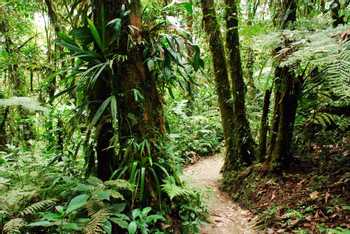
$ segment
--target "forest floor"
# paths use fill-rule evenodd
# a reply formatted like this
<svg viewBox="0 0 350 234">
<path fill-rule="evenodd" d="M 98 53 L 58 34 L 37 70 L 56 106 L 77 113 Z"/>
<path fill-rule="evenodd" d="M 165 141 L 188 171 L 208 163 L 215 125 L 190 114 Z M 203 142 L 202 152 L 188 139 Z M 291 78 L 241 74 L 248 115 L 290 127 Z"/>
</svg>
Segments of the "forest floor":
<svg viewBox="0 0 350 234">
<path fill-rule="evenodd" d="M 229 196 L 225 193 L 219 190 L 219 186 L 221 177 L 220 170 L 223 164 L 223 157 L 219 154 L 214 156 L 202 158 L 196 163 L 185 168 L 184 174 L 186 179 L 190 185 L 202 191 L 204 196 L 204 199 L 208 207 L 209 215 L 209 219 L 207 224 L 203 224 L 201 228 L 201 234 L 247 234 L 258 233 L 254 229 L 254 224 L 255 224 L 253 216 L 249 211 L 241 209 L 237 204 L 233 203 Z"/>
<path fill-rule="evenodd" d="M 312 145 L 313 150 L 308 153 L 300 154 L 301 156 L 295 155 L 283 173 L 264 175 L 258 170 L 253 170 L 242 179 L 233 184 L 231 196 L 233 200 L 237 202 L 245 209 L 249 209 L 252 213 L 258 217 L 257 225 L 271 234 L 280 233 L 317 234 L 321 233 L 332 234 L 350 234 L 350 136 L 344 138 L 336 144 L 316 144 Z"/>
</svg>

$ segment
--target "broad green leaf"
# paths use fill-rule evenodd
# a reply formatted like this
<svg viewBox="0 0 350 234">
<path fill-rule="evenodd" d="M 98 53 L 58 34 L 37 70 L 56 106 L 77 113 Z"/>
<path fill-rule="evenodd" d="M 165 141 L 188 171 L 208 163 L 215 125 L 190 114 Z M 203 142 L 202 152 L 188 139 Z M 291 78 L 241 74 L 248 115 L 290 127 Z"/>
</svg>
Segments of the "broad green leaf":
<svg viewBox="0 0 350 234">
<path fill-rule="evenodd" d="M 111 193 L 108 191 L 99 191 L 97 192 L 96 193 L 96 197 L 97 199 L 102 201 L 105 200 L 110 200 Z"/>
<path fill-rule="evenodd" d="M 109 219 L 111 220 L 111 221 L 116 224 L 120 227 L 124 229 L 127 229 L 128 227 L 128 222 L 122 219 L 114 217 L 113 217 Z"/>
<path fill-rule="evenodd" d="M 115 213 L 118 214 L 124 211 L 126 207 L 126 203 L 116 203 L 118 204 L 114 204 L 111 206 L 111 210 Z"/>
<path fill-rule="evenodd" d="M 66 213 L 68 214 L 82 207 L 87 203 L 89 197 L 90 196 L 86 194 L 82 194 L 73 198 L 70 202 L 67 208 Z"/>
<path fill-rule="evenodd" d="M 147 216 L 148 214 L 152 209 L 151 207 L 147 207 L 142 210 L 142 214 L 143 216 Z"/>
<path fill-rule="evenodd" d="M 135 220 L 137 217 L 140 217 L 142 213 L 140 209 L 136 209 L 132 210 L 132 216 Z"/>
<path fill-rule="evenodd" d="M 88 183 L 92 185 L 98 186 L 102 186 L 103 185 L 103 181 L 100 179 L 96 177 L 92 176 L 90 176 L 87 180 Z"/>
<path fill-rule="evenodd" d="M 128 233 L 131 234 L 135 234 L 137 230 L 137 223 L 134 221 L 132 221 L 128 226 Z"/>
<path fill-rule="evenodd" d="M 82 229 L 77 225 L 79 224 L 73 223 L 67 223 L 63 225 L 62 228 L 67 231 L 79 231 Z"/>
<path fill-rule="evenodd" d="M 161 220 L 165 220 L 163 216 L 158 214 L 154 215 L 150 215 L 146 217 L 146 222 L 149 223 L 156 223 L 156 222 Z"/>
</svg>

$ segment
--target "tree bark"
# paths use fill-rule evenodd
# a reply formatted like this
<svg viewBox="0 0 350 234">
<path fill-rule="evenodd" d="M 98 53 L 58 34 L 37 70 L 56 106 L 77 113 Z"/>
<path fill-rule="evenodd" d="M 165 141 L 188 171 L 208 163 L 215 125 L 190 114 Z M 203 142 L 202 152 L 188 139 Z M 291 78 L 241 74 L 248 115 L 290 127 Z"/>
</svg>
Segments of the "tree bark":
<svg viewBox="0 0 350 234">
<path fill-rule="evenodd" d="M 333 20 L 333 24 L 332 22 L 333 27 L 337 27 L 338 25 L 343 24 L 345 23 L 344 16 L 341 16 L 339 13 L 342 7 L 341 8 L 341 4 L 339 0 L 333 0 L 330 5 L 331 16 Z"/>
<path fill-rule="evenodd" d="M 302 77 L 295 77 L 294 71 L 288 67 L 277 67 L 276 72 L 276 81 L 275 86 L 276 86 L 274 119 L 271 138 L 268 162 L 271 170 L 286 168 L 290 162 L 291 156 L 291 148 L 293 140 L 293 135 L 294 125 L 298 103 L 298 100 L 302 90 Z"/>
<path fill-rule="evenodd" d="M 277 1 L 275 2 L 274 11 L 274 18 L 273 16 L 274 25 L 279 28 L 284 29 L 285 29 L 289 27 L 293 27 L 293 23 L 296 21 L 297 7 L 297 1 L 293 0 L 283 0 L 281 1 Z"/>
<path fill-rule="evenodd" d="M 111 47 L 108 49 L 119 54 L 127 55 L 127 61 L 118 63 L 113 67 L 113 72 L 105 72 L 101 78 L 97 82 L 91 96 L 91 113 L 95 113 L 102 102 L 112 95 L 116 97 L 117 107 L 118 133 L 119 152 L 116 154 L 114 143 L 115 130 L 114 129 L 110 111 L 106 111 L 98 125 L 96 131 L 97 173 L 99 177 L 104 180 L 108 179 L 113 171 L 123 163 L 129 164 L 134 161 L 143 161 L 144 157 L 150 156 L 154 162 L 161 157 L 160 146 L 160 140 L 163 136 L 165 132 L 165 127 L 163 109 L 163 99 L 158 89 L 156 79 L 152 76 L 144 62 L 144 46 L 142 43 L 142 34 L 141 5 L 140 1 L 134 1 L 122 0 L 118 1 L 112 0 L 103 0 L 103 7 L 100 0 L 95 0 L 94 9 L 95 15 L 94 20 L 97 25 L 101 25 L 101 22 L 99 13 L 104 10 L 106 19 L 103 22 L 108 22 L 118 16 L 114 12 L 121 12 L 123 4 L 130 12 L 127 17 L 122 18 L 122 31 L 120 41 L 115 47 Z M 137 146 L 146 141 L 149 147 L 141 149 Z M 113 37 L 113 32 L 106 31 L 106 39 Z"/>
<path fill-rule="evenodd" d="M 50 22 L 54 29 L 55 35 L 57 39 L 59 32 L 62 30 L 58 21 L 57 14 L 56 14 L 52 0 L 45 0 L 45 3 L 47 8 L 47 12 Z M 56 90 L 56 86 L 57 80 L 55 76 L 54 76 L 53 75 L 54 71 L 50 68 L 49 67 L 47 72 L 49 76 L 53 76 L 52 79 L 51 77 L 50 83 L 48 87 L 49 103 L 52 103 L 53 101 Z M 48 46 L 48 62 L 50 63 L 52 62 L 54 66 L 57 66 L 57 61 L 56 57 L 60 55 L 62 51 L 62 47 L 57 47 L 59 46 L 55 45 L 53 50 L 57 53 L 53 53 L 49 50 L 51 50 L 51 46 Z"/>
<path fill-rule="evenodd" d="M 259 143 L 259 149 L 258 158 L 259 162 L 263 162 L 265 158 L 266 154 L 267 144 L 268 121 L 268 115 L 269 111 L 271 94 L 271 90 L 269 89 L 265 91 L 264 100 L 263 112 L 262 114 L 260 126 Z"/>
<path fill-rule="evenodd" d="M 238 28 L 238 14 L 236 2 L 235 0 L 225 0 L 225 19 L 227 28 L 226 41 L 226 45 L 229 57 L 229 70 L 231 78 L 234 106 L 234 118 L 235 122 L 234 135 L 234 142 L 235 158 L 226 160 L 224 167 L 224 170 L 231 171 L 243 165 L 250 165 L 255 159 L 254 141 L 252 137 L 248 120 L 246 116 L 245 99 L 245 93 L 246 87 L 243 78 L 240 51 L 240 46 Z"/>
<path fill-rule="evenodd" d="M 6 107 L 4 111 L 0 125 L 0 150 L 5 149 L 6 144 L 7 144 L 6 127 L 6 123 L 9 112 L 9 107 Z"/>
<path fill-rule="evenodd" d="M 94 169 L 95 165 L 90 165 L 95 162 L 89 158 L 87 158 L 87 168 L 91 171 L 96 171 L 99 178 L 103 180 L 108 180 L 113 172 L 115 168 L 116 155 L 114 138 L 115 132 L 112 121 L 110 110 L 108 107 L 107 109 L 101 117 L 95 129 L 95 135 L 96 145 L 95 149 L 97 162 L 96 169 Z M 92 119 L 103 102 L 112 95 L 112 82 L 118 78 L 109 71 L 104 71 L 96 81 L 95 85 L 89 92 L 89 98 L 88 96 L 90 115 L 90 121 Z M 106 23 L 115 18 L 116 16 L 115 12 L 120 10 L 124 2 L 111 0 L 93 0 L 93 11 L 94 23 L 98 29 L 104 28 Z M 113 31 L 108 31 L 106 34 L 106 41 L 110 41 L 113 35 Z M 110 48 L 111 51 L 118 51 L 119 49 L 115 43 Z M 94 157 L 90 151 L 86 153 L 91 157 Z M 99 50 L 98 46 L 95 46 L 97 51 Z"/>
<path fill-rule="evenodd" d="M 234 164 L 236 159 L 234 153 L 234 117 L 233 106 L 231 100 L 232 96 L 231 95 L 229 79 L 228 75 L 224 49 L 220 27 L 218 23 L 213 0 L 202 0 L 201 4 L 203 15 L 204 28 L 208 37 L 209 45 L 213 60 L 214 71 L 215 75 L 215 82 L 216 90 L 218 97 L 218 102 L 220 110 L 222 124 L 224 133 L 225 149 L 225 157 L 227 162 Z"/>
<path fill-rule="evenodd" d="M 291 159 L 291 151 L 293 140 L 293 132 L 299 97 L 302 91 L 303 77 L 298 77 L 295 75 L 293 67 L 287 66 L 282 67 L 278 65 L 275 70 L 275 78 L 274 82 L 275 90 L 274 110 L 272 116 L 272 126 L 269 146 L 266 164 L 267 169 L 271 171 L 279 170 L 287 167 Z M 296 20 L 296 12 L 297 8 L 296 1 L 286 0 L 282 0 L 282 9 L 287 9 L 285 16 L 280 19 L 280 24 L 283 30 L 292 25 Z M 288 46 L 288 42 L 284 42 L 284 47 Z M 261 154 L 260 157 L 264 157 Z"/>
</svg>

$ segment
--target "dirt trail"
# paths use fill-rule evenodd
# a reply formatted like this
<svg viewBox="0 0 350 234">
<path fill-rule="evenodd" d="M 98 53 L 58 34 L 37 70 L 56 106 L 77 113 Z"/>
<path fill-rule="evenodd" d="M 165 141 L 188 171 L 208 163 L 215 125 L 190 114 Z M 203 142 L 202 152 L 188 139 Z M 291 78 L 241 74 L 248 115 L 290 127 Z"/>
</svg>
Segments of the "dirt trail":
<svg viewBox="0 0 350 234">
<path fill-rule="evenodd" d="M 233 203 L 226 193 L 221 192 L 219 189 L 219 181 L 221 178 L 220 170 L 223 164 L 223 158 L 219 155 L 201 159 L 196 164 L 186 167 L 184 172 L 185 178 L 189 183 L 191 185 L 203 191 L 204 197 L 207 203 L 209 211 L 210 219 L 208 224 L 204 224 L 201 229 L 201 234 L 253 234 L 257 233 L 253 227 L 252 215 L 248 211 L 241 209 L 238 205 Z"/>
</svg>

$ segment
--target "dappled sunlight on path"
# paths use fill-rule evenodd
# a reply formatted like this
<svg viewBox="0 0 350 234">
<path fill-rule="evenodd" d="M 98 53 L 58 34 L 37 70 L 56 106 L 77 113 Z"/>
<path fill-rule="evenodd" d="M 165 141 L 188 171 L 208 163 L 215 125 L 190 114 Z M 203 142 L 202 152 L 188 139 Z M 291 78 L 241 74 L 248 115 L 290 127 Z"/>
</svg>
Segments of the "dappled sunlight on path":
<svg viewBox="0 0 350 234">
<path fill-rule="evenodd" d="M 208 224 L 203 224 L 201 230 L 201 234 L 250 234 L 257 233 L 253 227 L 254 221 L 252 220 L 252 216 L 249 211 L 241 209 L 238 205 L 233 203 L 227 194 L 219 190 L 219 181 L 221 178 L 220 170 L 223 164 L 223 159 L 221 155 L 215 155 L 215 156 L 204 158 L 200 160 L 195 164 L 187 167 L 184 172 L 186 181 L 192 186 L 201 190 L 202 191 L 209 210 L 210 219 Z"/>
</svg>

